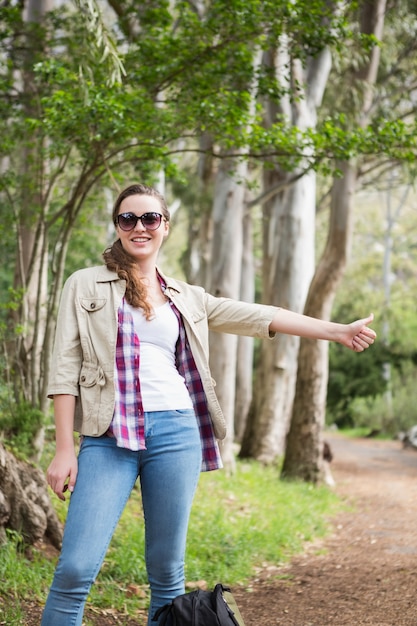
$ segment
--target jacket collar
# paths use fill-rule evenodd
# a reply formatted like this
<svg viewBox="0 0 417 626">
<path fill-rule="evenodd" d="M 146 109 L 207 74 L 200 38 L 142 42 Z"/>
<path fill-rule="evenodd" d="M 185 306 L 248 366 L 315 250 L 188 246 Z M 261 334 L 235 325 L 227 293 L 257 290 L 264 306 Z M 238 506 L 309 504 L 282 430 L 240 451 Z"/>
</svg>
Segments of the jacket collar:
<svg viewBox="0 0 417 626">
<path fill-rule="evenodd" d="M 106 269 L 108 268 L 104 265 L 98 267 L 97 276 L 96 278 L 97 282 L 108 282 L 120 280 L 116 272 Z M 168 277 L 157 267 L 156 269 L 158 273 L 165 285 L 166 289 L 171 289 L 177 291 L 179 294 L 181 291 L 181 287 L 178 281 L 172 278 Z"/>
<path fill-rule="evenodd" d="M 106 282 L 115 281 L 119 280 L 118 274 L 116 272 L 108 270 L 106 266 L 104 265 L 103 265 L 98 267 L 98 269 L 96 277 L 97 282 Z"/>
<path fill-rule="evenodd" d="M 157 272 L 160 278 L 164 284 L 166 290 L 174 290 L 178 292 L 179 293 L 181 292 L 181 288 L 179 283 L 175 279 L 168 277 L 161 271 L 159 267 L 157 267 Z"/>
</svg>

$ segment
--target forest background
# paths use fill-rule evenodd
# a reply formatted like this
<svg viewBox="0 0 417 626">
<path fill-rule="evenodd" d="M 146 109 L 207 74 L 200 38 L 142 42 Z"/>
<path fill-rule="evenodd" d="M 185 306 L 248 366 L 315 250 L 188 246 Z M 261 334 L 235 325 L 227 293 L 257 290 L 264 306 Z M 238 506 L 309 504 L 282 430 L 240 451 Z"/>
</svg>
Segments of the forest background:
<svg viewBox="0 0 417 626">
<path fill-rule="evenodd" d="M 415 311 L 417 217 L 415 203 L 417 11 L 414 2 L 377 0 L 356 2 L 260 0 L 165 1 L 77 0 L 54 5 L 52 0 L 28 0 L 24 5 L 6 0 L 1 5 L 0 42 L 0 228 L 2 240 L 0 429 L 8 446 L 37 462 L 52 424 L 46 390 L 56 311 L 64 278 L 76 268 L 100 263 L 102 250 L 112 241 L 111 206 L 119 190 L 134 180 L 156 185 L 168 198 L 174 223 L 160 263 L 166 273 L 202 285 L 214 295 L 260 301 L 327 319 L 346 321 L 374 312 L 379 342 L 361 356 L 321 342 L 282 336 L 276 341 L 258 343 L 230 335 L 211 337 L 211 365 L 230 431 L 221 452 L 227 469 L 234 470 L 236 442 L 240 457 L 270 464 L 283 457 L 282 475 L 317 483 L 323 478 L 322 445 L 324 424 L 363 425 L 391 435 L 415 423 L 416 316 Z"/>
</svg>

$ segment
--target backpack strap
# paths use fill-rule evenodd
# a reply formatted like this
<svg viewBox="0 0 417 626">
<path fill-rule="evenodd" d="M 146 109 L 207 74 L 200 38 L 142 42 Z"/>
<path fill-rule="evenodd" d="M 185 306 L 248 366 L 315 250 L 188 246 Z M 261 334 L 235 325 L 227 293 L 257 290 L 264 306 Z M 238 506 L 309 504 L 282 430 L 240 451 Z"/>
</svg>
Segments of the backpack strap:
<svg viewBox="0 0 417 626">
<path fill-rule="evenodd" d="M 169 626 L 172 624 L 172 620 L 173 606 L 171 602 L 159 608 L 152 617 L 152 621 L 156 622 L 160 621 L 158 626 Z"/>
<path fill-rule="evenodd" d="M 245 626 L 243 620 L 236 603 L 232 595 L 229 587 L 225 587 L 220 583 L 218 583 L 213 590 L 213 603 L 221 626 L 230 624 L 236 626 Z"/>
<path fill-rule="evenodd" d="M 223 595 L 226 602 L 229 608 L 233 613 L 232 620 L 233 618 L 238 626 L 245 626 L 243 618 L 238 607 L 235 599 L 229 589 L 224 589 Z"/>
</svg>

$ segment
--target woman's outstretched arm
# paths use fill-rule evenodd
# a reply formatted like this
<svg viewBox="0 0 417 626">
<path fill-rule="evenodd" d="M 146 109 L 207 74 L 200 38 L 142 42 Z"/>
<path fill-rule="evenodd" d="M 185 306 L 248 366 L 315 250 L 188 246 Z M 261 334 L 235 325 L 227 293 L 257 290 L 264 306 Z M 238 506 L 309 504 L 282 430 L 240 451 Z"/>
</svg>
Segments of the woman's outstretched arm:
<svg viewBox="0 0 417 626">
<path fill-rule="evenodd" d="M 269 328 L 273 332 L 294 335 L 307 338 L 325 340 L 337 342 L 354 351 L 361 352 L 373 344 L 377 333 L 367 326 L 373 321 L 374 316 L 371 314 L 365 318 L 357 320 L 349 324 L 344 324 L 326 321 L 310 317 L 280 308 L 271 323 Z"/>
</svg>

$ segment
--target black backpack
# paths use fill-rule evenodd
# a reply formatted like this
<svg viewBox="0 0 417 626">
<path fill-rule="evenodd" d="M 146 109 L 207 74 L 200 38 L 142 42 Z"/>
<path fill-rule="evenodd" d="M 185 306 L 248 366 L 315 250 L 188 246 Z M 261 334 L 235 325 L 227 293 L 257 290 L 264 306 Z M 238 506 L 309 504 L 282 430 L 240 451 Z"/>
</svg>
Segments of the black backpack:
<svg viewBox="0 0 417 626">
<path fill-rule="evenodd" d="M 160 620 L 159 626 L 245 626 L 244 622 L 232 594 L 229 588 L 219 583 L 215 587 L 213 591 L 208 591 L 198 590 L 178 596 L 168 604 L 164 606 L 157 611 L 152 619 L 156 621 Z"/>
</svg>

